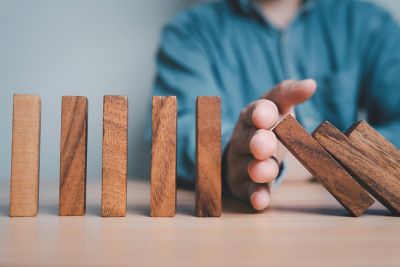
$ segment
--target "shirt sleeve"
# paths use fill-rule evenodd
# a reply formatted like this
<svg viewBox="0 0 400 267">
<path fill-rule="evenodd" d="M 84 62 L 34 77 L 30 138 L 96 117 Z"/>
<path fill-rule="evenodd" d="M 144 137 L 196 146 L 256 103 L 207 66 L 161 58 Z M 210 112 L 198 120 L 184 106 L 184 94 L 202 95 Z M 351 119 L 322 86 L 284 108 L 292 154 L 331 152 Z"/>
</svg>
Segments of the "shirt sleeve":
<svg viewBox="0 0 400 267">
<path fill-rule="evenodd" d="M 361 96 L 367 113 L 368 121 L 385 137 L 398 147 L 400 147 L 400 51 L 400 29 L 398 23 L 387 13 L 379 9 L 376 14 L 368 19 L 369 26 L 372 30 L 370 35 L 365 39 L 366 47 L 363 65 L 366 68 L 364 72 L 364 81 Z"/>
<path fill-rule="evenodd" d="M 178 179 L 190 182 L 194 181 L 195 153 L 195 109 L 197 96 L 222 96 L 214 78 L 207 50 L 207 44 L 200 34 L 196 25 L 186 18 L 181 18 L 177 21 L 174 21 L 166 26 L 162 33 L 161 42 L 156 59 L 156 77 L 153 89 L 153 95 L 172 95 L 177 96 L 178 101 L 177 164 L 177 171 Z M 222 124 L 222 146 L 225 148 L 232 132 L 233 126 Z M 151 127 L 148 125 L 147 140 L 151 141 Z"/>
</svg>

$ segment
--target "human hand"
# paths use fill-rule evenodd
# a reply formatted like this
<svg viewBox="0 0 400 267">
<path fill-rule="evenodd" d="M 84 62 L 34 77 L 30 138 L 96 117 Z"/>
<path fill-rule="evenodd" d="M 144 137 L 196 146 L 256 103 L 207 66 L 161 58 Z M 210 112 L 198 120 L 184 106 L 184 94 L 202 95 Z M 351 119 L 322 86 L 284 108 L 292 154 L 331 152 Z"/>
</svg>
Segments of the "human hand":
<svg viewBox="0 0 400 267">
<path fill-rule="evenodd" d="M 242 110 L 238 121 L 233 132 L 228 149 L 226 162 L 227 166 L 227 184 L 232 194 L 240 199 L 250 202 L 254 209 L 261 210 L 267 208 L 270 202 L 270 184 L 279 175 L 279 166 L 283 159 L 286 150 L 283 146 L 277 139 L 272 129 L 282 118 L 288 114 L 294 115 L 294 106 L 303 102 L 310 98 L 314 93 L 317 86 L 315 81 L 311 79 L 305 80 L 286 80 L 277 85 L 258 100 L 251 103 Z"/>
</svg>

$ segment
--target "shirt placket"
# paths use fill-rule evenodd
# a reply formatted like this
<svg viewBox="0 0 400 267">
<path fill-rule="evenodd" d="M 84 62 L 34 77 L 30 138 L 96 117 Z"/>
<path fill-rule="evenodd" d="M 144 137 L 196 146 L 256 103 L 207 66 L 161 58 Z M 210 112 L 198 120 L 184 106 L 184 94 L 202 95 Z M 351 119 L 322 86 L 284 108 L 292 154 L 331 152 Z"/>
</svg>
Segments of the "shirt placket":
<svg viewBox="0 0 400 267">
<path fill-rule="evenodd" d="M 283 76 L 282 79 L 297 79 L 299 78 L 297 73 L 294 67 L 293 60 L 291 60 L 290 50 L 289 43 L 290 42 L 289 37 L 289 29 L 285 30 L 283 30 L 278 32 L 279 44 L 279 51 L 282 69 Z"/>
<path fill-rule="evenodd" d="M 285 30 L 279 32 L 279 41 L 280 57 L 283 75 L 284 75 L 283 79 L 293 79 L 297 80 L 302 78 L 298 73 L 295 67 L 295 62 L 293 58 L 294 53 L 290 49 L 290 33 L 294 30 L 293 26 Z M 317 123 L 314 117 L 315 111 L 312 105 L 312 101 L 309 100 L 302 104 L 296 106 L 295 111 L 297 117 L 299 121 L 301 121 L 305 128 L 309 130 L 315 128 Z"/>
</svg>

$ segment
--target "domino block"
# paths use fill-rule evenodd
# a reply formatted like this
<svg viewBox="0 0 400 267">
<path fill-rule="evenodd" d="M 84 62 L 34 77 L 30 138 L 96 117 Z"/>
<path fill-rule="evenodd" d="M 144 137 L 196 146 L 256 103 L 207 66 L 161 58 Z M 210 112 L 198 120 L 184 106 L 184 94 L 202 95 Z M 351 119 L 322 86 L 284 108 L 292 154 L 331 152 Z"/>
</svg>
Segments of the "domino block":
<svg viewBox="0 0 400 267">
<path fill-rule="evenodd" d="M 10 208 L 9 212 L 11 217 L 18 216 L 36 216 L 38 211 L 39 185 L 40 140 L 41 116 L 41 101 L 39 96 L 29 95 L 15 94 L 13 98 L 13 117 L 12 140 L 11 184 L 10 191 Z"/>
<path fill-rule="evenodd" d="M 59 205 L 59 216 L 83 216 L 85 212 L 86 200 L 86 184 L 87 150 L 87 130 L 88 108 L 87 98 L 82 96 L 62 96 L 62 103 L 61 126 L 60 157 L 60 182 Z"/>
<path fill-rule="evenodd" d="M 151 216 L 156 217 L 173 217 L 176 213 L 176 141 L 177 124 L 176 120 L 177 116 L 177 100 L 175 96 L 153 96 L 152 101 L 152 147 L 151 170 Z"/>
<path fill-rule="evenodd" d="M 196 216 L 201 217 L 217 217 L 221 216 L 221 105 L 219 97 L 203 96 L 197 97 L 196 108 L 196 179 L 195 204 Z"/>
<path fill-rule="evenodd" d="M 351 126 L 349 130 L 346 133 L 347 137 L 361 150 L 369 155 L 373 159 L 376 164 L 390 172 L 396 177 L 400 180 L 400 150 L 398 149 L 391 143 L 386 139 L 367 123 L 364 121 L 360 121 Z"/>
<path fill-rule="evenodd" d="M 273 130 L 277 137 L 285 146 L 309 171 L 348 211 L 352 216 L 360 216 L 368 207 L 372 205 L 374 201 L 368 194 L 346 171 L 311 135 L 307 133 L 295 119 L 289 115 L 279 124 Z"/>
<path fill-rule="evenodd" d="M 127 181 L 128 132 L 128 99 L 124 96 L 104 96 L 103 119 L 103 140 L 102 163 L 102 184 L 101 215 L 104 217 L 122 217 L 126 215 Z"/>
<path fill-rule="evenodd" d="M 355 179 L 361 184 L 378 200 L 386 207 L 395 214 L 400 215 L 400 179 L 391 173 L 382 165 L 384 162 L 379 163 L 375 162 L 375 157 L 367 150 L 362 150 L 345 135 L 329 123 L 325 122 L 318 127 L 313 134 L 316 140 L 352 174 Z M 380 159 L 380 161 L 384 161 L 384 159 Z"/>
</svg>

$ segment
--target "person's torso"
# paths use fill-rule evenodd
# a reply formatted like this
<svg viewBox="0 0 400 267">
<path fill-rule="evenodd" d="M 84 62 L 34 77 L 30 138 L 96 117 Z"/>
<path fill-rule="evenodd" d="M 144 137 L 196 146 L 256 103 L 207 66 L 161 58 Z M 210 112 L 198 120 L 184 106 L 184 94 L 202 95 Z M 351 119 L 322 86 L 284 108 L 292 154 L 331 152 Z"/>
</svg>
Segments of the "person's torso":
<svg viewBox="0 0 400 267">
<path fill-rule="evenodd" d="M 363 9 L 371 9 L 370 5 L 344 0 L 329 0 L 311 1 L 304 5 L 290 25 L 284 30 L 279 30 L 260 15 L 250 1 L 230 0 L 200 6 L 191 11 L 199 22 L 198 30 L 201 42 L 205 46 L 214 78 L 222 93 L 223 107 L 228 114 L 233 114 L 234 121 L 242 108 L 252 101 L 258 98 L 275 85 L 285 79 L 294 79 L 315 78 L 319 88 L 311 100 L 299 106 L 296 110 L 299 119 L 308 130 L 314 129 L 321 121 L 329 120 L 339 128 L 344 129 L 357 119 L 360 89 L 363 81 L 362 56 L 366 44 L 363 38 Z"/>
</svg>

